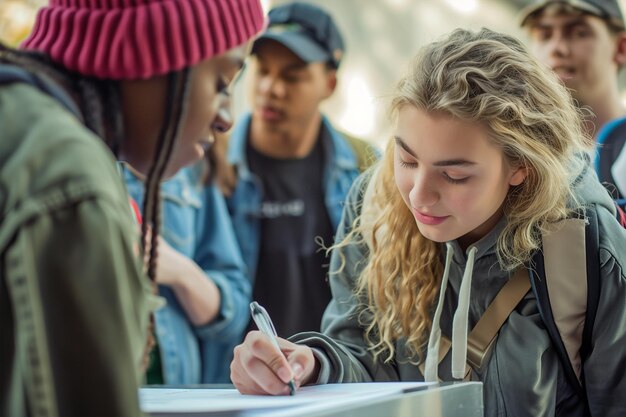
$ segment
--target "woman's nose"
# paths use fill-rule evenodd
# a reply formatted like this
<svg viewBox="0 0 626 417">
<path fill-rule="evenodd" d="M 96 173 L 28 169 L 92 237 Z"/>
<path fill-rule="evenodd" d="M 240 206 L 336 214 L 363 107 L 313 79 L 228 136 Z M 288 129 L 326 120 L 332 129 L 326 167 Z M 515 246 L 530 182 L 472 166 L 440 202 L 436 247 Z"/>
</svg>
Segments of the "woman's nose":
<svg viewBox="0 0 626 417">
<path fill-rule="evenodd" d="M 409 194 L 409 198 L 412 206 L 415 208 L 426 207 L 434 205 L 439 199 L 439 194 L 434 186 L 434 183 L 432 179 L 423 173 L 416 173 L 414 177 L 412 189 Z"/>
</svg>

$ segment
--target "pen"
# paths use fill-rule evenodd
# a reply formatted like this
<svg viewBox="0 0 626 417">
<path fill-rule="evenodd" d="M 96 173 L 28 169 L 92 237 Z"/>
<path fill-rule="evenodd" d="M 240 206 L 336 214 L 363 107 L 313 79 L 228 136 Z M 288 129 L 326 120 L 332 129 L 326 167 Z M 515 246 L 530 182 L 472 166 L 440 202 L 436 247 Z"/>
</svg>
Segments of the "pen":
<svg viewBox="0 0 626 417">
<path fill-rule="evenodd" d="M 282 352 L 278 344 L 276 330 L 266 310 L 255 301 L 250 303 L 250 307 L 252 318 L 261 332 L 268 336 L 272 343 L 278 350 L 280 352 Z M 294 378 L 289 381 L 288 385 L 291 396 L 295 395 L 296 390 Z"/>
</svg>

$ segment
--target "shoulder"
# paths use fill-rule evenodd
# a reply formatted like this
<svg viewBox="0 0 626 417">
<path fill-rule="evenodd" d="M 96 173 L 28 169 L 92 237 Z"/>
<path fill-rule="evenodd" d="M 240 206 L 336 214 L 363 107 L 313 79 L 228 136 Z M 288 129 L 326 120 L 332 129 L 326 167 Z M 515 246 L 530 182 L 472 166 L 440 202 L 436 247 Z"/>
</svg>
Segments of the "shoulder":
<svg viewBox="0 0 626 417">
<path fill-rule="evenodd" d="M 368 214 L 373 208 L 372 200 L 376 181 L 375 178 L 379 172 L 379 165 L 374 165 L 358 176 L 352 184 L 348 193 L 345 204 L 345 213 L 348 218 L 352 220 L 361 215 L 364 210 L 364 207 L 368 209 Z"/>
<path fill-rule="evenodd" d="M 360 173 L 366 170 L 371 166 L 380 158 L 381 153 L 374 145 L 369 142 L 345 132 L 335 130 L 337 134 L 342 138 L 354 154 Z"/>
<path fill-rule="evenodd" d="M 372 167 L 361 174 L 356 178 L 351 187 L 348 196 L 347 200 L 356 203 L 360 203 L 364 201 L 366 193 L 370 185 L 373 184 L 373 178 L 376 174 L 377 170 L 376 167 Z"/>
<path fill-rule="evenodd" d="M 601 127 L 598 133 L 597 137 L 598 143 L 604 143 L 615 138 L 619 138 L 623 140 L 626 135 L 626 117 L 622 117 L 610 121 Z"/>
<path fill-rule="evenodd" d="M 322 115 L 321 126 L 326 129 L 333 143 L 336 153 L 339 158 L 347 158 L 352 159 L 360 172 L 364 171 L 376 162 L 380 157 L 380 151 L 372 144 L 362 139 L 336 128 L 325 115 Z"/>
<path fill-rule="evenodd" d="M 0 126 L 3 126 L 0 144 L 0 160 L 3 168 L 0 172 L 0 185 L 6 190 L 5 201 L 17 204 L 21 201 L 48 197 L 52 194 L 56 194 L 56 199 L 69 201 L 89 195 L 106 195 L 111 198 L 119 199 L 126 194 L 112 154 L 100 139 L 92 133 L 77 119 L 54 100 L 33 87 L 23 84 L 13 84 L 0 89 Z"/>
</svg>

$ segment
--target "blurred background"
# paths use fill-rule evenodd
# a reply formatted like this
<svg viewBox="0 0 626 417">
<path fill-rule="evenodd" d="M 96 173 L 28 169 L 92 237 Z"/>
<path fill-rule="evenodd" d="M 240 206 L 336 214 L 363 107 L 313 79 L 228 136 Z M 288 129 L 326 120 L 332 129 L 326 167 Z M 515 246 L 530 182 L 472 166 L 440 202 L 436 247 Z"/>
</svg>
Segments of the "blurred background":
<svg viewBox="0 0 626 417">
<path fill-rule="evenodd" d="M 339 83 L 336 93 L 324 105 L 324 111 L 338 128 L 382 146 L 389 134 L 386 107 L 395 82 L 419 47 L 458 27 L 474 29 L 485 27 L 523 38 L 524 34 L 519 28 L 517 14 L 530 0 L 309 0 L 331 12 L 342 32 L 346 45 L 346 53 L 339 72 Z M 0 0 L 0 41 L 10 45 L 17 45 L 29 34 L 38 8 L 45 4 L 47 0 Z M 246 77 L 235 87 L 234 96 L 235 115 L 247 110 L 245 89 Z M 265 9 L 288 2 L 284 0 L 263 0 Z M 626 91 L 626 76 L 622 70 L 621 84 Z M 623 11 L 626 0 L 621 0 Z"/>
</svg>

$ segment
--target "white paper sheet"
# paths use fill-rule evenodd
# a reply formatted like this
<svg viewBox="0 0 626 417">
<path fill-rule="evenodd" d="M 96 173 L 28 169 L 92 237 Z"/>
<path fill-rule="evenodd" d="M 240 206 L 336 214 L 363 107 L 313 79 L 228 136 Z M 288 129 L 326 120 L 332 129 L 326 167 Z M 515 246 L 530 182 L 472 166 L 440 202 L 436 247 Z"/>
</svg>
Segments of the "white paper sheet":
<svg viewBox="0 0 626 417">
<path fill-rule="evenodd" d="M 291 411 L 295 407 L 312 407 L 316 409 L 335 406 L 374 397 L 389 396 L 428 385 L 427 383 L 408 382 L 406 383 L 368 383 L 346 384 L 332 384 L 304 387 L 297 391 L 296 396 L 263 396 L 243 395 L 234 389 L 180 389 L 158 388 L 141 388 L 139 394 L 141 407 L 144 412 L 152 414 L 169 413 L 175 414 L 196 413 L 208 414 L 229 411 L 245 410 L 261 412 L 249 415 L 261 415 L 272 409 L 272 415 L 276 415 L 282 409 Z"/>
</svg>

